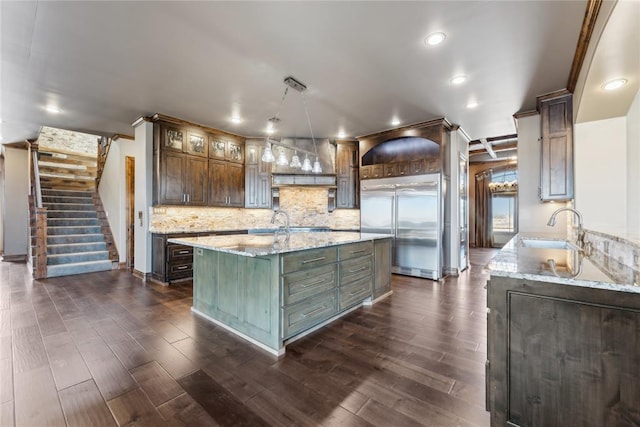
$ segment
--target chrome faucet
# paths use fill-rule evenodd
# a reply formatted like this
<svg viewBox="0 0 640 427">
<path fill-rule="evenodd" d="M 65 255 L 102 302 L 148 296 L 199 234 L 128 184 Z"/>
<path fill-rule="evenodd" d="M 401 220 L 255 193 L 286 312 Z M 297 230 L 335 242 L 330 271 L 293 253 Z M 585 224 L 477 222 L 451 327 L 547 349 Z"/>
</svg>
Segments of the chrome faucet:
<svg viewBox="0 0 640 427">
<path fill-rule="evenodd" d="M 279 215 L 284 215 L 285 220 L 284 227 L 287 236 L 291 235 L 290 234 L 289 218 L 288 214 L 284 211 L 275 211 L 271 219 L 271 223 L 274 224 L 276 219 Z M 280 225 L 279 229 L 284 226 Z"/>
<path fill-rule="evenodd" d="M 556 222 L 556 217 L 559 212 L 566 211 L 571 211 L 577 216 L 578 220 L 578 227 L 577 238 L 576 243 L 578 247 L 584 250 L 586 244 L 590 245 L 590 242 L 585 242 L 585 232 L 583 228 L 583 224 L 582 215 L 576 209 L 570 208 L 564 207 L 566 208 L 560 208 L 553 212 L 547 224 L 549 226 L 555 226 Z"/>
</svg>

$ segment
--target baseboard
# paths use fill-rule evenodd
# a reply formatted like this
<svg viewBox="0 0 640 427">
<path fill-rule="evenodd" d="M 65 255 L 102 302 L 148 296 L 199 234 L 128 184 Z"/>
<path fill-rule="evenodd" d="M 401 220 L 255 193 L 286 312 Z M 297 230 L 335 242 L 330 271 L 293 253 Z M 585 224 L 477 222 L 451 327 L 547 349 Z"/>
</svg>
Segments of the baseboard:
<svg viewBox="0 0 640 427">
<path fill-rule="evenodd" d="M 27 262 L 28 258 L 26 254 L 23 254 L 19 255 L 3 255 L 2 257 L 2 261 L 7 262 Z"/>
<path fill-rule="evenodd" d="M 446 276 L 459 276 L 459 272 L 458 268 L 445 268 L 447 267 L 443 268 L 443 274 Z"/>
<path fill-rule="evenodd" d="M 132 271 L 132 275 L 135 277 L 140 279 L 144 281 L 147 281 L 151 279 L 151 273 L 145 273 L 138 271 L 140 270 L 133 269 Z"/>
</svg>

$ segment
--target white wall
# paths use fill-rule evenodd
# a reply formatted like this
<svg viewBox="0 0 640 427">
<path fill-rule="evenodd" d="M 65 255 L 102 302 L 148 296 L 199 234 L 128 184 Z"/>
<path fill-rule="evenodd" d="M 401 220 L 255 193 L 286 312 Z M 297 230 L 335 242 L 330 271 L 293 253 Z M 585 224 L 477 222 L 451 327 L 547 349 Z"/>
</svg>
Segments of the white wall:
<svg viewBox="0 0 640 427">
<path fill-rule="evenodd" d="M 28 150 L 5 147 L 4 176 L 4 199 L 3 203 L 4 211 L 3 217 L 4 221 L 3 244 L 4 256 L 8 257 L 15 256 L 27 256 L 29 214 L 28 207 L 29 177 Z"/>
<path fill-rule="evenodd" d="M 640 240 L 640 89 L 637 93 L 626 117 L 626 127 L 627 133 L 626 137 L 627 149 L 627 234 Z"/>
<path fill-rule="evenodd" d="M 541 144 L 540 146 L 541 129 L 540 114 L 518 118 L 518 198 L 519 232 L 563 232 L 567 226 L 566 215 L 559 215 L 555 227 L 551 228 L 546 225 L 552 213 L 558 208 L 565 207 L 566 203 L 541 202 L 539 196 L 540 178 Z"/>
<path fill-rule="evenodd" d="M 0 157 L 0 254 L 4 253 L 3 252 L 4 244 L 4 231 L 3 233 L 4 227 L 4 153 Z"/>
<path fill-rule="evenodd" d="M 116 245 L 118 249 L 120 262 L 126 262 L 126 197 L 125 158 L 129 156 L 135 158 L 135 196 L 134 207 L 136 214 L 135 228 L 134 269 L 142 273 L 149 273 L 151 269 L 151 236 L 149 232 L 149 221 L 148 214 L 152 201 L 152 171 L 153 127 L 152 123 L 143 122 L 135 130 L 135 140 L 119 139 L 112 142 L 101 180 L 99 190 L 104 207 L 107 213 Z M 142 212 L 143 218 L 142 226 L 138 218 L 138 212 Z"/>
<path fill-rule="evenodd" d="M 626 137 L 626 117 L 611 119 L 574 124 L 575 194 L 575 207 L 582 213 L 585 228 L 616 235 L 626 235 L 627 221 L 627 181 L 626 160 L 627 156 Z"/>
</svg>

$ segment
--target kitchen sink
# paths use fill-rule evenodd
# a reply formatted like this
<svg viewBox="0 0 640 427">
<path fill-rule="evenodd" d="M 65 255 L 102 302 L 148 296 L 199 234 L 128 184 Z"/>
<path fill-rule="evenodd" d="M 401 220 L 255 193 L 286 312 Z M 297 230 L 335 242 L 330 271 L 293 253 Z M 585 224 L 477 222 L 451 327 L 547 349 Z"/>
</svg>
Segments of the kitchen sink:
<svg viewBox="0 0 640 427">
<path fill-rule="evenodd" d="M 307 232 L 327 232 L 332 230 L 327 227 L 290 227 L 290 233 Z M 248 234 L 273 234 L 279 229 L 275 228 L 268 229 L 252 229 L 248 230 Z"/>
<path fill-rule="evenodd" d="M 537 239 L 521 239 L 519 243 L 520 246 L 529 248 L 552 249 L 560 249 L 580 251 L 582 250 L 579 247 L 569 241 L 561 240 Z"/>
</svg>

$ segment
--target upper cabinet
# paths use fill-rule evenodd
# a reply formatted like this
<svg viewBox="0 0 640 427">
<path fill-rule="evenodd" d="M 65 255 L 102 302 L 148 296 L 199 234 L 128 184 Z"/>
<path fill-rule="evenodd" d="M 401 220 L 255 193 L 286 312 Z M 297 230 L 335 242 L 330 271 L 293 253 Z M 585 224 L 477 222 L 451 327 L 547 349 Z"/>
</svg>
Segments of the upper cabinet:
<svg viewBox="0 0 640 427">
<path fill-rule="evenodd" d="M 446 137 L 446 132 L 450 131 L 452 125 L 444 119 L 427 122 L 387 131 L 372 135 L 361 137 L 359 141 L 360 155 L 360 179 L 369 179 L 406 176 L 440 172 L 442 163 L 441 157 L 443 141 Z"/>
<path fill-rule="evenodd" d="M 199 126 L 184 124 L 180 121 L 172 122 L 156 120 L 154 124 L 154 205 L 232 206 L 241 208 L 244 203 L 244 141 L 239 137 Z"/>
<path fill-rule="evenodd" d="M 336 208 L 358 208 L 359 204 L 359 156 L 358 143 L 354 141 L 336 141 L 336 167 L 337 193 Z"/>
<path fill-rule="evenodd" d="M 573 131 L 572 94 L 564 91 L 563 92 L 546 95 L 538 98 L 538 106 L 541 116 L 541 174 L 540 195 L 541 201 L 565 201 L 573 199 L 574 194 L 573 157 Z"/>
<path fill-rule="evenodd" d="M 263 140 L 248 140 L 245 146 L 246 150 L 245 165 L 245 181 L 244 206 L 247 208 L 271 208 L 272 204 L 271 189 L 271 164 L 261 161 L 267 143 Z"/>
</svg>

